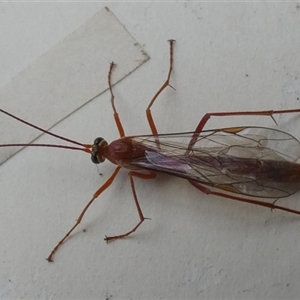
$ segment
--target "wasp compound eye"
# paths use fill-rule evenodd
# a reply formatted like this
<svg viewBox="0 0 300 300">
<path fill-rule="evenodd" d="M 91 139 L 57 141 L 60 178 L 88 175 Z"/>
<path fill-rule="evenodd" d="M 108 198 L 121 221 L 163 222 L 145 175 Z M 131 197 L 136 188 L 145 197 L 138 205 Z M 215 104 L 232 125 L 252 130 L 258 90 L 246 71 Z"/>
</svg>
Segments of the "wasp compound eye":
<svg viewBox="0 0 300 300">
<path fill-rule="evenodd" d="M 107 143 L 103 138 L 99 137 L 97 137 L 94 141 L 92 148 L 91 159 L 93 163 L 98 164 L 104 161 L 105 159 L 105 158 L 102 154 L 102 149 Z"/>
</svg>

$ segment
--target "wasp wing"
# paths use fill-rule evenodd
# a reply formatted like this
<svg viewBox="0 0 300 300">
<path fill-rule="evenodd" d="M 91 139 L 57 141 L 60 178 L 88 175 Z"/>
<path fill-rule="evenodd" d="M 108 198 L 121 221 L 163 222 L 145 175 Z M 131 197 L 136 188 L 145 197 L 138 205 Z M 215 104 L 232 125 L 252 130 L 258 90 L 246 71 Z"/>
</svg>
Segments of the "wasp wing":
<svg viewBox="0 0 300 300">
<path fill-rule="evenodd" d="M 279 198 L 286 197 L 296 192 L 300 186 L 300 165 L 298 161 L 300 157 L 300 143 L 296 138 L 289 134 L 279 130 L 261 127 L 235 127 L 203 131 L 199 134 L 192 132 L 171 134 L 136 136 L 130 137 L 134 146 L 144 150 L 144 156 L 140 158 L 128 159 L 122 162 L 124 167 L 148 169 L 181 177 L 233 193 L 262 198 Z"/>
</svg>

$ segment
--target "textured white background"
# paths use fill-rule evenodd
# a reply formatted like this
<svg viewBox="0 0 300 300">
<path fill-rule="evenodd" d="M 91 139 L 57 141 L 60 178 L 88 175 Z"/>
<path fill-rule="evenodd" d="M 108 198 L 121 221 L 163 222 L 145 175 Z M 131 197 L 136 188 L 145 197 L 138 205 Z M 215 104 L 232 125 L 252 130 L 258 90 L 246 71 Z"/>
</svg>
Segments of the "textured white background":
<svg viewBox="0 0 300 300">
<path fill-rule="evenodd" d="M 108 163 L 101 165 L 98 171 L 87 155 L 66 151 L 26 148 L 0 167 L 0 241 L 0 298 L 47 299 L 197 299 L 201 298 L 220 299 L 297 299 L 299 295 L 300 257 L 299 218 L 289 214 L 204 195 L 183 180 L 162 175 L 151 181 L 136 180 L 137 191 L 144 214 L 151 218 L 131 238 L 106 245 L 102 237 L 124 232 L 139 220 L 133 202 L 126 171 L 122 172 L 113 184 L 89 210 L 81 226 L 63 246 L 50 265 L 45 259 L 54 245 L 69 228 L 93 193 L 111 173 L 114 167 Z M 6 83 L 106 4 L 150 56 L 150 60 L 115 87 L 116 104 L 127 135 L 149 133 L 144 111 L 152 96 L 165 79 L 168 67 L 168 38 L 176 39 L 174 73 L 170 82 L 177 90 L 167 89 L 152 110 L 159 132 L 193 131 L 204 112 L 217 111 L 299 108 L 300 80 L 300 9 L 298 3 L 124 3 L 115 3 L 0 3 L 0 47 L 1 83 Z M 110 141 L 118 137 L 112 116 L 108 92 L 78 111 L 53 128 L 53 132 L 90 144 L 99 135 Z M 269 118 L 244 118 L 214 118 L 208 127 L 232 126 L 255 124 L 275 126 Z M 299 137 L 299 118 L 295 117 L 291 120 L 277 118 L 280 127 Z M 299 194 L 289 198 L 290 202 L 297 206 Z M 51 137 L 43 136 L 37 142 L 52 142 Z M 120 65 L 124 63 L 116 57 L 110 58 Z M 41 116 L 48 111 L 40 111 Z"/>
</svg>

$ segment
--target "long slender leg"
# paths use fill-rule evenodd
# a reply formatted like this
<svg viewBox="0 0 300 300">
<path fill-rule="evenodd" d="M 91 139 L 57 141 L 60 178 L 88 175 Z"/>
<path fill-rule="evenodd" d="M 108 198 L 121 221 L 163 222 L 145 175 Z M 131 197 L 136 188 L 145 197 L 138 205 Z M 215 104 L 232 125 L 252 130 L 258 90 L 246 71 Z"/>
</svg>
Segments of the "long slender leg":
<svg viewBox="0 0 300 300">
<path fill-rule="evenodd" d="M 238 201 L 246 203 L 253 204 L 261 206 L 270 208 L 271 210 L 276 209 L 281 210 L 300 215 L 300 211 L 295 210 L 291 209 L 281 206 L 275 205 L 276 201 L 272 203 L 267 202 L 259 200 L 249 199 L 231 195 L 224 193 L 210 190 L 210 189 L 195 181 L 189 180 L 190 183 L 195 187 L 201 191 L 206 194 L 210 194 L 227 198 L 229 199 Z"/>
<path fill-rule="evenodd" d="M 130 182 L 132 190 L 133 196 L 138 213 L 140 221 L 137 224 L 133 229 L 123 234 L 115 236 L 107 236 L 105 237 L 105 241 L 107 242 L 118 239 L 123 238 L 128 236 L 137 230 L 137 229 L 144 221 L 146 219 L 143 214 L 140 206 L 138 200 L 135 188 L 133 177 L 135 177 L 143 179 L 153 179 L 156 177 L 156 173 L 152 172 L 148 174 L 141 173 L 134 171 L 130 171 L 129 174 Z"/>
<path fill-rule="evenodd" d="M 94 194 L 91 200 L 89 201 L 80 214 L 75 224 L 65 235 L 58 243 L 53 249 L 47 259 L 49 262 L 53 262 L 53 257 L 55 253 L 58 249 L 65 241 L 73 231 L 80 223 L 84 215 L 90 206 L 98 196 L 110 186 L 114 180 L 118 173 L 122 167 L 118 166 L 110 177 Z"/>
<path fill-rule="evenodd" d="M 108 76 L 108 82 L 109 88 L 111 95 L 111 104 L 113 109 L 115 122 L 119 132 L 119 134 L 121 138 L 125 136 L 124 130 L 120 119 L 115 106 L 114 101 L 115 98 L 113 93 L 111 79 L 112 73 L 113 67 L 114 69 L 115 63 L 113 62 L 111 62 L 109 71 Z"/>
<path fill-rule="evenodd" d="M 154 96 L 150 102 L 146 110 L 146 114 L 147 118 L 151 131 L 153 135 L 158 135 L 158 133 L 152 116 L 151 109 L 152 105 L 153 105 L 157 98 L 161 93 L 167 86 L 170 86 L 169 82 L 173 67 L 173 45 L 175 41 L 176 40 L 171 39 L 170 41 L 169 39 L 170 47 L 170 62 L 168 75 L 166 80 Z"/>
<path fill-rule="evenodd" d="M 212 116 L 218 116 L 216 117 L 227 116 L 248 116 L 252 115 L 257 116 L 270 116 L 276 124 L 277 124 L 273 116 L 275 114 L 289 113 L 293 113 L 300 112 L 300 109 L 291 109 L 289 110 L 277 110 L 257 111 L 249 111 L 229 112 L 224 112 L 208 113 L 203 116 L 198 125 L 190 142 L 188 148 L 187 152 L 191 152 L 190 151 L 197 140 L 201 132 L 208 121 Z"/>
</svg>

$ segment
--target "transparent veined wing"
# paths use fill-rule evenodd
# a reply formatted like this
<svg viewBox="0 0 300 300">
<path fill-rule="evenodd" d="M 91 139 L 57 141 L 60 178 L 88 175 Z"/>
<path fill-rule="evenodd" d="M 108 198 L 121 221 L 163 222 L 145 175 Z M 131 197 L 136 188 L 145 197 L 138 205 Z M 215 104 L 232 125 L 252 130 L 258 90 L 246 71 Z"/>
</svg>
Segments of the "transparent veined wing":
<svg viewBox="0 0 300 300">
<path fill-rule="evenodd" d="M 130 137 L 134 146 L 143 149 L 144 153 L 143 157 L 121 161 L 123 166 L 129 168 L 142 168 L 170 174 L 192 180 L 233 193 L 262 198 L 279 198 L 286 197 L 298 191 L 300 184 L 300 167 L 298 163 L 300 156 L 300 142 L 290 134 L 279 130 L 261 127 L 235 127 L 203 131 L 195 138 L 195 132 L 164 134 L 156 136 L 136 136 Z M 190 141 L 194 136 L 194 142 L 190 146 Z"/>
</svg>

